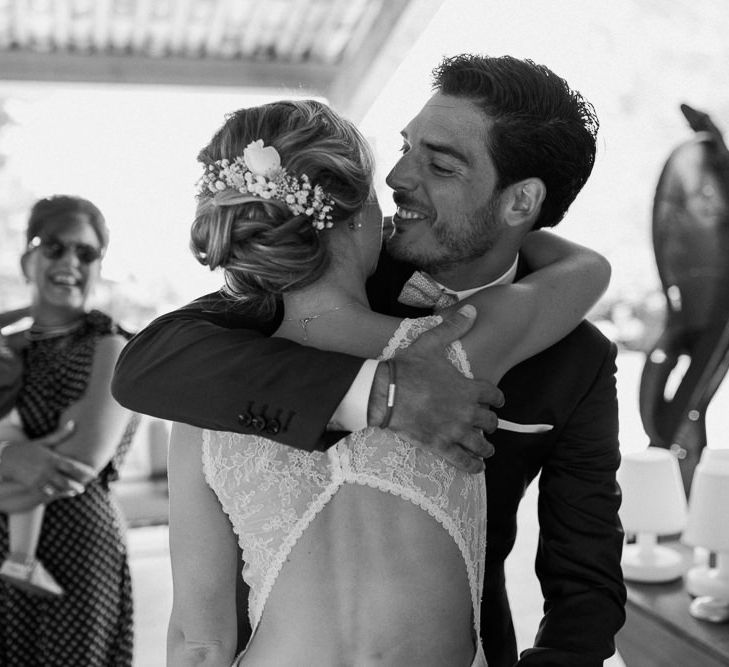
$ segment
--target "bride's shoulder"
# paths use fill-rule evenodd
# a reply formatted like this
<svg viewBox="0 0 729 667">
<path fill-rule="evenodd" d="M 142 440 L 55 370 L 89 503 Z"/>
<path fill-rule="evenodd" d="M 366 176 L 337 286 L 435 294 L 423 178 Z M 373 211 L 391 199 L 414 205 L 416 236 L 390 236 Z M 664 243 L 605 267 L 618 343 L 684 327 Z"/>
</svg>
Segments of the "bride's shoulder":
<svg viewBox="0 0 729 667">
<path fill-rule="evenodd" d="M 418 318 L 407 318 L 403 319 L 393 334 L 380 356 L 381 359 L 386 359 L 392 357 L 400 349 L 406 348 L 411 344 L 424 332 L 440 324 L 444 319 L 438 315 L 429 315 Z"/>
</svg>

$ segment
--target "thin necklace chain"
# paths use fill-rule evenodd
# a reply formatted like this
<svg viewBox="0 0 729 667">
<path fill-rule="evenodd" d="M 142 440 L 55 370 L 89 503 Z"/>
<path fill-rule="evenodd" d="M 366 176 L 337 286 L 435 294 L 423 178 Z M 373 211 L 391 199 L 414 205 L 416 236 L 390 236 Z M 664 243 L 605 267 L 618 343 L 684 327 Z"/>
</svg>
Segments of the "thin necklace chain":
<svg viewBox="0 0 729 667">
<path fill-rule="evenodd" d="M 47 326 L 34 323 L 29 330 L 25 332 L 25 338 L 31 341 L 43 340 L 51 338 L 60 337 L 71 333 L 80 328 L 83 323 L 83 318 L 80 318 L 70 323 L 61 325 L 53 325 Z"/>
<path fill-rule="evenodd" d="M 303 331 L 303 340 L 308 342 L 308 333 L 307 328 L 310 322 L 322 316 L 333 312 L 338 311 L 350 306 L 357 305 L 358 302 L 349 302 L 339 306 L 314 314 L 301 318 L 283 318 L 283 321 L 298 321 Z"/>
</svg>

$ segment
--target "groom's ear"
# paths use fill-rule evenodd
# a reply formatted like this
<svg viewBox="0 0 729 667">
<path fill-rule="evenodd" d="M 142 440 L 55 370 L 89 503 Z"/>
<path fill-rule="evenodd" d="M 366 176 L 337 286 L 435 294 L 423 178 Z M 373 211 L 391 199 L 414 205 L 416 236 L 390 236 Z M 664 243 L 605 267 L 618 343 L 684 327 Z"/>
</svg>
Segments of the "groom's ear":
<svg viewBox="0 0 729 667">
<path fill-rule="evenodd" d="M 512 227 L 527 225 L 531 227 L 536 220 L 540 212 L 542 203 L 546 195 L 546 186 L 540 178 L 528 178 L 506 187 L 503 200 L 505 207 L 504 215 L 506 223 Z"/>
</svg>

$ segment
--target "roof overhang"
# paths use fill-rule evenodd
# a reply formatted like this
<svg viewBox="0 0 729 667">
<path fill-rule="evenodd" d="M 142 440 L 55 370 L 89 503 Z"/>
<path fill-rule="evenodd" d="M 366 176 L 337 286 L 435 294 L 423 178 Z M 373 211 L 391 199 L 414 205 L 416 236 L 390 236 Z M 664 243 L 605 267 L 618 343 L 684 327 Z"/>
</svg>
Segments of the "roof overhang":
<svg viewBox="0 0 729 667">
<path fill-rule="evenodd" d="M 199 0 L 125 0 L 17 2 L 0 7 L 0 81 L 78 82 L 104 84 L 138 84 L 207 87 L 231 87 L 275 91 L 283 96 L 292 93 L 323 97 L 353 119 L 359 121 L 439 8 L 443 0 Z"/>
</svg>

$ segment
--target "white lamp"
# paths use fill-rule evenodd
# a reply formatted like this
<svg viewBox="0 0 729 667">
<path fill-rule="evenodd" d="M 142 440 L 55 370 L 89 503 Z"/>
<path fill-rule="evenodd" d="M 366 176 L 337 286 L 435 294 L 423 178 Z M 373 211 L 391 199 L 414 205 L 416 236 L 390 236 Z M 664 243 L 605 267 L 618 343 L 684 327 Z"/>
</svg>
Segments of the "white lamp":
<svg viewBox="0 0 729 667">
<path fill-rule="evenodd" d="M 729 461 L 725 456 L 703 455 L 695 470 L 690 493 L 689 512 L 687 526 L 682 539 L 689 546 L 702 547 L 716 553 L 716 567 L 706 565 L 692 568 L 687 574 L 686 587 L 689 593 L 697 597 L 691 607 L 691 614 L 704 618 L 703 607 L 710 603 L 714 608 L 718 605 L 726 607 L 724 616 L 729 618 Z"/>
<path fill-rule="evenodd" d="M 701 454 L 700 462 L 707 462 L 710 466 L 713 461 L 725 461 L 729 462 L 729 448 L 716 448 L 704 447 Z M 709 562 L 711 558 L 711 551 L 703 547 L 695 547 L 693 551 L 693 564 L 695 567 L 708 568 Z"/>
<path fill-rule="evenodd" d="M 632 581 L 656 583 L 670 581 L 681 577 L 686 567 L 683 556 L 674 549 L 657 544 L 657 536 L 679 534 L 686 524 L 687 503 L 677 459 L 674 454 L 663 448 L 649 447 L 642 451 L 623 454 L 617 476 L 622 492 L 622 503 L 619 514 L 626 533 L 636 533 L 636 543 L 624 545 L 621 564 L 624 578 Z"/>
</svg>

